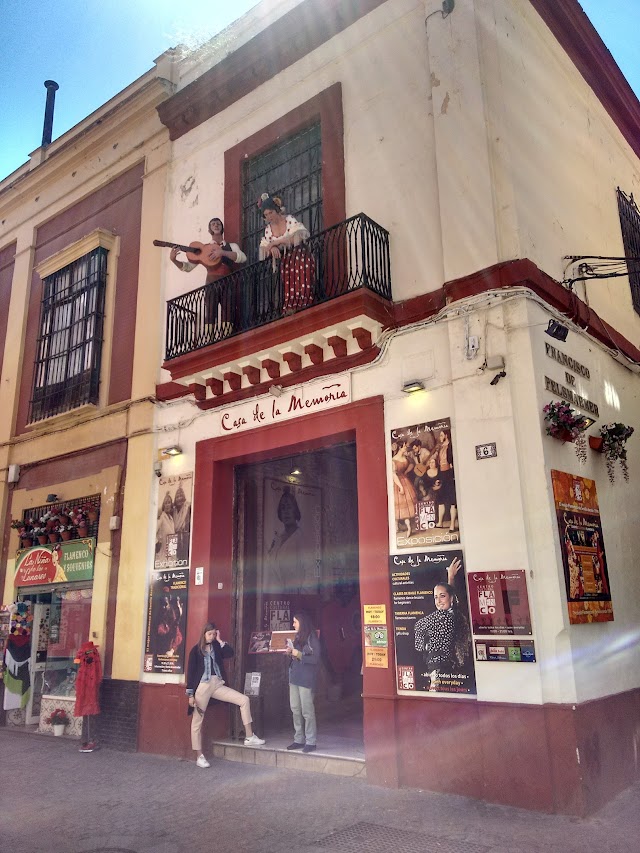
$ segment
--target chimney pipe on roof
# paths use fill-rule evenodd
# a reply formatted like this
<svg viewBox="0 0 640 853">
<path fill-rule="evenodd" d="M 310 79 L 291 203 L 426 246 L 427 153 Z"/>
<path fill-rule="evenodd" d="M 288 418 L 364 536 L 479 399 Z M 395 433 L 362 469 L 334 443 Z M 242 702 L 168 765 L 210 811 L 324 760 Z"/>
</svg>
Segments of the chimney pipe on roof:
<svg viewBox="0 0 640 853">
<path fill-rule="evenodd" d="M 55 99 L 55 92 L 59 89 L 59 85 L 54 80 L 48 80 L 43 83 L 47 90 L 47 94 L 43 129 L 42 142 L 43 147 L 50 144 L 52 136 L 53 119 Z"/>
</svg>

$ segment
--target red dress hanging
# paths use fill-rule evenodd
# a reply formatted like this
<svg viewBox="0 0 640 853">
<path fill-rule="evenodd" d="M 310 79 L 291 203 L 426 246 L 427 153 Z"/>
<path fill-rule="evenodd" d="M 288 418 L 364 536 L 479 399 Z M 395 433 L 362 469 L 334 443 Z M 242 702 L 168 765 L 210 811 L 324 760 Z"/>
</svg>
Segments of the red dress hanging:
<svg viewBox="0 0 640 853">
<path fill-rule="evenodd" d="M 77 654 L 76 659 L 79 663 L 79 668 L 76 680 L 76 699 L 74 713 L 75 717 L 84 716 L 100 714 L 99 697 L 99 689 L 102 677 L 101 663 L 98 648 L 90 641 L 83 644 Z"/>
</svg>

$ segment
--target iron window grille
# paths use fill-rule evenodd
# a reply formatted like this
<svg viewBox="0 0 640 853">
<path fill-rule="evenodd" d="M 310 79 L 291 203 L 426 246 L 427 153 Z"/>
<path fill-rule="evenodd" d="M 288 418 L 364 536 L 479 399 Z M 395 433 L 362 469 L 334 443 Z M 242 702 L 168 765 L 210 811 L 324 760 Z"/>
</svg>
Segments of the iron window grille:
<svg viewBox="0 0 640 853">
<path fill-rule="evenodd" d="M 258 247 L 264 232 L 264 220 L 256 205 L 263 191 L 281 197 L 286 211 L 303 223 L 312 235 L 323 229 L 322 202 L 322 157 L 320 124 L 319 122 L 281 141 L 266 151 L 246 161 L 243 166 L 243 179 L 242 244 L 250 264 L 258 260 Z"/>
<path fill-rule="evenodd" d="M 617 198 L 625 256 L 632 258 L 640 258 L 640 212 L 632 194 L 628 196 L 619 188 L 617 188 Z M 627 264 L 632 300 L 635 311 L 640 314 L 640 262 L 629 260 Z"/>
<path fill-rule="evenodd" d="M 29 420 L 33 422 L 71 410 L 85 404 L 98 404 L 108 252 L 104 247 L 98 247 L 44 279 L 39 328 Z"/>
</svg>

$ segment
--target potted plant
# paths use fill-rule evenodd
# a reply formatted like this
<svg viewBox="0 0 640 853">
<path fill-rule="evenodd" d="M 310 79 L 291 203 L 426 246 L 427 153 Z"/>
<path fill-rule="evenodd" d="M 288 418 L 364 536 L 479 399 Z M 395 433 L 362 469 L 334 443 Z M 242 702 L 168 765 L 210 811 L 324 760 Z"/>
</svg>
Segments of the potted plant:
<svg viewBox="0 0 640 853">
<path fill-rule="evenodd" d="M 42 525 L 37 525 L 32 528 L 32 533 L 34 537 L 34 541 L 37 537 L 39 544 L 43 545 L 48 542 L 48 535 L 46 527 Z"/>
<path fill-rule="evenodd" d="M 65 525 L 70 525 L 70 509 L 68 506 L 64 506 L 59 509 L 58 514 L 60 521 Z"/>
<path fill-rule="evenodd" d="M 61 522 L 57 527 L 57 531 L 59 534 L 62 541 L 68 541 L 71 539 L 74 527 L 72 523 L 66 524 Z"/>
<path fill-rule="evenodd" d="M 32 531 L 28 523 L 21 519 L 13 519 L 10 524 L 11 529 L 16 530 L 21 541 L 21 548 L 30 548 L 33 543 Z"/>
<path fill-rule="evenodd" d="M 628 439 L 634 432 L 634 428 L 619 422 L 604 424 L 600 429 L 600 436 L 590 437 L 590 445 L 597 450 L 605 455 L 607 470 L 609 480 L 613 485 L 615 478 L 615 462 L 619 460 L 625 481 L 628 482 L 629 478 L 626 443 Z M 594 446 L 600 438 L 600 447 Z M 596 439 L 592 444 L 591 438 Z"/>
<path fill-rule="evenodd" d="M 62 736 L 65 728 L 69 723 L 70 719 L 66 711 L 61 708 L 56 708 L 45 720 L 46 723 L 52 726 L 54 735 L 57 736 Z"/>
<path fill-rule="evenodd" d="M 543 409 L 547 435 L 564 442 L 571 442 L 576 444 L 576 455 L 583 465 L 586 461 L 586 441 L 584 433 L 589 423 L 586 417 L 574 409 L 566 401 L 550 401 Z"/>
<path fill-rule="evenodd" d="M 76 533 L 79 538 L 83 538 L 88 535 L 87 518 L 82 508 L 77 507 L 72 510 L 70 517 L 72 526 L 76 528 Z"/>
<path fill-rule="evenodd" d="M 82 507 L 83 514 L 85 514 L 90 524 L 94 522 L 98 519 L 98 512 L 96 508 L 93 504 L 87 504 Z"/>
</svg>

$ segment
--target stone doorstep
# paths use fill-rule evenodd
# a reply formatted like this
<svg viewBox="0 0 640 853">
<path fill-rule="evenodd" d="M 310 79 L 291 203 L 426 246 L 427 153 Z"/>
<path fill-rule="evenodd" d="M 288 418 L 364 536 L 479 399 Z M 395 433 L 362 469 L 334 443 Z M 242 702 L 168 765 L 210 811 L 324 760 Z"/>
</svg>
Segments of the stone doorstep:
<svg viewBox="0 0 640 853">
<path fill-rule="evenodd" d="M 250 747 L 240 744 L 221 741 L 213 741 L 213 757 L 220 759 L 264 766 L 278 767 L 282 769 L 303 770 L 339 776 L 366 779 L 366 768 L 364 759 L 341 757 L 325 753 L 320 750 L 312 754 L 307 754 L 266 747 Z"/>
</svg>

